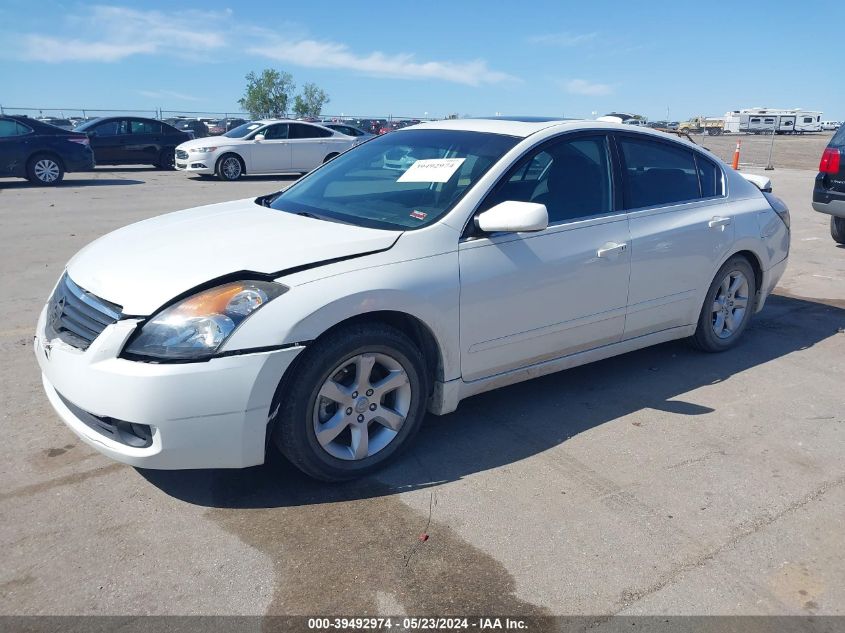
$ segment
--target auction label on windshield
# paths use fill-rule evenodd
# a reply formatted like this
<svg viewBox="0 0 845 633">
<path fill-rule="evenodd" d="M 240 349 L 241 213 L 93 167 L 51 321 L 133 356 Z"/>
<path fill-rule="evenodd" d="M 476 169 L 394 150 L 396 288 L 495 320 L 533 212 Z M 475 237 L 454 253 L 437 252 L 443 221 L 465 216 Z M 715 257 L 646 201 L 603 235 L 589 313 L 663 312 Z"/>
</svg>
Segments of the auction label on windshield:
<svg viewBox="0 0 845 633">
<path fill-rule="evenodd" d="M 412 182 L 443 183 L 447 182 L 463 163 L 466 158 L 450 158 L 446 159 L 423 159 L 415 161 L 397 180 L 397 182 Z"/>
</svg>

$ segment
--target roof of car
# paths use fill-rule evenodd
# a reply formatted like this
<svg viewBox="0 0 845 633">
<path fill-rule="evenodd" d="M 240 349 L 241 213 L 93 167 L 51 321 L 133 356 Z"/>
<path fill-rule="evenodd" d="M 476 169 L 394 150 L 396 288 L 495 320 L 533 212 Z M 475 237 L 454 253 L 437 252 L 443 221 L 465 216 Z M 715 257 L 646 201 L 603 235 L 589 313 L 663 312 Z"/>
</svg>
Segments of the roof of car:
<svg viewBox="0 0 845 633">
<path fill-rule="evenodd" d="M 525 137 L 552 126 L 581 122 L 581 121 L 539 117 L 493 117 L 489 118 L 475 118 L 453 119 L 425 122 L 402 129 L 435 129 L 472 131 L 501 134 L 520 137 Z"/>
</svg>

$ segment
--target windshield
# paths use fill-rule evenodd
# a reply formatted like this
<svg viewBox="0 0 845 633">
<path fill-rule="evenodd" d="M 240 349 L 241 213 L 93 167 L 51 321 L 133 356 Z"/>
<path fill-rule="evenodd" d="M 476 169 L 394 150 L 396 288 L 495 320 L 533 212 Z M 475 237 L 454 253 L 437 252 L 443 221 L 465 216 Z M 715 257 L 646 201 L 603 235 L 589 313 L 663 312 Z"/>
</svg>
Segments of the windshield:
<svg viewBox="0 0 845 633">
<path fill-rule="evenodd" d="M 251 132 L 264 125 L 256 122 L 241 124 L 222 135 L 229 138 L 242 138 Z"/>
<path fill-rule="evenodd" d="M 449 130 L 410 130 L 378 137 L 339 156 L 286 190 L 273 200 L 270 207 L 284 211 L 321 216 L 357 225 L 396 230 L 414 229 L 431 224 L 447 212 L 486 171 L 518 142 L 518 138 L 495 134 Z"/>
</svg>

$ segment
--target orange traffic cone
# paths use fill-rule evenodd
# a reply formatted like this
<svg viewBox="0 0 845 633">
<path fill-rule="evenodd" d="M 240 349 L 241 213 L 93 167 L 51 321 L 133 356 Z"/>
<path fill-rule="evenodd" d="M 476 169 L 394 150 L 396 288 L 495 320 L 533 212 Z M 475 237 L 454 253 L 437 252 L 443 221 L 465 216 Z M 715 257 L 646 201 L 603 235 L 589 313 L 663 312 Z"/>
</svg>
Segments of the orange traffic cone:
<svg viewBox="0 0 845 633">
<path fill-rule="evenodd" d="M 736 146 L 733 158 L 732 166 L 734 170 L 739 170 L 740 149 L 741 145 L 741 141 L 738 140 Z"/>
</svg>

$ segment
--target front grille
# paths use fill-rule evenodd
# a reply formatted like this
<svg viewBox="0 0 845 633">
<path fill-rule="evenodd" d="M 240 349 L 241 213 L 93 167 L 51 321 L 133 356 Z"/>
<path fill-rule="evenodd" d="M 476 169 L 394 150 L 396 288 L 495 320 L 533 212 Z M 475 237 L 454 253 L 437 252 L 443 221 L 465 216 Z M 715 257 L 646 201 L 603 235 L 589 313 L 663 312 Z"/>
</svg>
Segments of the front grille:
<svg viewBox="0 0 845 633">
<path fill-rule="evenodd" d="M 48 304 L 47 321 L 48 335 L 52 334 L 72 346 L 85 351 L 106 327 L 118 321 L 121 317 L 121 307 L 101 299 L 79 287 L 65 274 L 60 281 Z"/>
<path fill-rule="evenodd" d="M 175 154 L 177 159 L 183 160 L 187 160 L 189 156 L 188 152 L 181 150 L 177 149 Z"/>
</svg>

